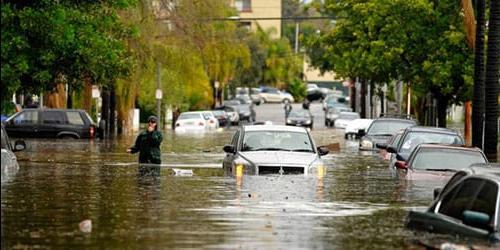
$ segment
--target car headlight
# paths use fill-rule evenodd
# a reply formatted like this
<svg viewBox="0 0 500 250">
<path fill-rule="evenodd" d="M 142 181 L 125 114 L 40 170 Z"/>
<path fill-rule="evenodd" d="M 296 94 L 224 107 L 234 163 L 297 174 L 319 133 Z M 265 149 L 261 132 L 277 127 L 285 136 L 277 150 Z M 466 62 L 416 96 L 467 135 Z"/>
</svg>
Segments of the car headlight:
<svg viewBox="0 0 500 250">
<path fill-rule="evenodd" d="M 292 120 L 291 119 L 287 119 L 286 122 L 288 123 L 292 123 Z"/>
<path fill-rule="evenodd" d="M 326 167 L 324 163 L 321 159 L 316 159 L 309 167 L 309 174 L 317 175 L 319 177 L 323 177 L 326 173 Z"/>
<path fill-rule="evenodd" d="M 366 139 L 362 139 L 360 142 L 360 147 L 363 148 L 370 149 L 368 148 L 373 148 L 373 142 L 370 140 Z"/>
<path fill-rule="evenodd" d="M 233 162 L 233 170 L 232 172 L 237 176 L 242 176 L 244 172 L 248 172 L 250 168 L 254 167 L 252 166 L 254 165 L 250 162 L 240 157 Z"/>
<path fill-rule="evenodd" d="M 306 119 L 305 124 L 310 124 L 311 122 L 311 120 L 307 120 Z"/>
</svg>

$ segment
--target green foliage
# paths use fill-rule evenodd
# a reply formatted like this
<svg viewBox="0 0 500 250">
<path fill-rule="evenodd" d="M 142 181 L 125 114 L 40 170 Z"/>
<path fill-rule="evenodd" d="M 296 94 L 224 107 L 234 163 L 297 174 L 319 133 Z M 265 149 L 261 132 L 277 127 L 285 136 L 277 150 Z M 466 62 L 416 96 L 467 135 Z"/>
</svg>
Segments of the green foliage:
<svg viewBox="0 0 500 250">
<path fill-rule="evenodd" d="M 297 102 L 301 102 L 304 98 L 306 96 L 306 92 L 307 88 L 305 84 L 301 81 L 298 79 L 293 79 L 288 86 L 287 91 L 294 97 Z"/>
<path fill-rule="evenodd" d="M 2 25 L 1 29 L 2 37 L 2 79 L 2 99 L 21 89 L 26 93 L 36 93 L 54 88 L 57 79 L 63 76 L 67 83 L 72 85 L 73 89 L 79 89 L 84 78 L 90 79 L 94 83 L 104 85 L 110 85 L 118 78 L 128 75 L 132 63 L 123 43 L 122 39 L 130 35 L 130 29 L 122 24 L 117 15 L 118 10 L 131 6 L 136 2 L 131 0 L 95 1 L 47 1 L 30 2 L 2 1 Z"/>
<path fill-rule="evenodd" d="M 448 100 L 455 102 L 460 102 L 470 97 L 472 66 L 472 53 L 467 47 L 460 14 L 460 5 L 452 0 L 441 1 L 421 0 L 368 0 L 364 1 L 354 0 L 336 1 L 325 1 L 324 12 L 329 15 L 334 15 L 338 17 L 335 28 L 330 30 L 319 36 L 313 36 L 307 40 L 308 51 L 314 65 L 319 67 L 323 70 L 331 70 L 343 77 L 361 77 L 376 83 L 390 82 L 394 80 L 402 80 L 406 82 L 411 82 L 418 94 L 424 95 L 429 92 L 441 95 Z"/>
</svg>

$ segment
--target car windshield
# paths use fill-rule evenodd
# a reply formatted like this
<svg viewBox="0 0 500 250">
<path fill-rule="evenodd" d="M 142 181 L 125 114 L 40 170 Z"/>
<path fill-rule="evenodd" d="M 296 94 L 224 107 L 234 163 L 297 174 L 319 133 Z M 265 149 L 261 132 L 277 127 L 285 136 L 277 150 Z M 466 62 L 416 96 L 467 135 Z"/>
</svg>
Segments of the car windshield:
<svg viewBox="0 0 500 250">
<path fill-rule="evenodd" d="M 292 111 L 289 115 L 289 117 L 300 118 L 306 118 L 310 117 L 310 113 L 309 112 L 304 110 L 299 110 L 301 111 Z"/>
<path fill-rule="evenodd" d="M 245 133 L 242 151 L 257 151 L 266 150 L 287 151 L 310 152 L 315 152 L 311 141 L 307 133 L 286 131 L 251 131 Z"/>
<path fill-rule="evenodd" d="M 357 119 L 359 118 L 359 114 L 355 113 L 340 113 L 339 115 L 339 119 L 352 120 Z"/>
<path fill-rule="evenodd" d="M 391 135 L 402 129 L 404 129 L 410 126 L 414 125 L 415 124 L 409 122 L 403 121 L 402 122 L 398 121 L 384 121 L 380 120 L 378 121 L 374 121 L 369 128 L 367 132 L 367 135 Z"/>
<path fill-rule="evenodd" d="M 459 170 L 468 167 L 473 164 L 478 163 L 487 163 L 481 152 L 477 151 L 469 151 L 453 149 L 444 149 L 426 148 L 419 151 L 415 156 L 413 160 L 411 165 L 413 169 L 430 170 L 442 170 L 446 169 Z M 450 161 L 451 158 L 454 161 Z"/>
<path fill-rule="evenodd" d="M 402 153 L 411 153 L 416 146 L 423 143 L 434 143 L 445 144 L 462 145 L 464 144 L 462 139 L 459 135 L 453 134 L 449 134 L 429 132 L 409 132 L 406 136 L 402 142 L 401 150 L 398 150 Z"/>
<path fill-rule="evenodd" d="M 199 119 L 201 118 L 200 113 L 182 113 L 178 118 L 178 120 L 193 119 Z"/>
</svg>

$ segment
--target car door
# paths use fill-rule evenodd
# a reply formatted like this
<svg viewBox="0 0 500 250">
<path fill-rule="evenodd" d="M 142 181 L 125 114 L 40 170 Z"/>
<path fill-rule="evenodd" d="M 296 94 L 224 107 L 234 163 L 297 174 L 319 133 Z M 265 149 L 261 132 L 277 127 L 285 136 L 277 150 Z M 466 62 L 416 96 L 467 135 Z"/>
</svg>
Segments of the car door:
<svg viewBox="0 0 500 250">
<path fill-rule="evenodd" d="M 239 138 L 241 133 L 239 129 L 238 131 L 236 131 L 232 138 L 231 143 L 235 149 L 236 152 L 234 153 L 226 153 L 226 155 L 223 161 L 223 168 L 226 169 L 231 169 L 233 162 L 235 159 L 237 154 L 236 154 L 238 146 Z"/>
<path fill-rule="evenodd" d="M 63 111 L 57 110 L 44 110 L 41 114 L 38 135 L 42 138 L 56 138 L 61 131 L 67 131 L 67 124 L 65 115 Z"/>
<path fill-rule="evenodd" d="M 39 120 L 39 110 L 24 110 L 13 116 L 11 119 L 8 119 L 6 125 L 5 123 L 5 128 L 11 137 L 23 138 L 28 138 L 37 137 Z"/>
<path fill-rule="evenodd" d="M 465 225 L 462 221 L 464 211 L 469 210 L 488 214 L 492 220 L 496 219 L 496 211 L 498 188 L 496 184 L 490 181 L 479 178 L 472 177 L 464 180 L 442 197 L 441 201 L 436 207 L 436 218 L 429 221 L 434 232 L 439 233 L 457 234 L 466 235 L 474 237 L 484 237 L 488 235 L 488 231 L 486 230 Z"/>
</svg>

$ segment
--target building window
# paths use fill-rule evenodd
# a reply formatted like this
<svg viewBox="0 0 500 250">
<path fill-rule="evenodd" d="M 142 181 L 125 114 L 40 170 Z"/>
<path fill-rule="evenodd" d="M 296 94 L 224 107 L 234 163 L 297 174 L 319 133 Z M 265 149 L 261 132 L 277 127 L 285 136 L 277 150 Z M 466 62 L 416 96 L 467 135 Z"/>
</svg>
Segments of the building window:
<svg viewBox="0 0 500 250">
<path fill-rule="evenodd" d="M 251 12 L 251 0 L 236 0 L 235 2 L 235 6 L 238 11 L 243 12 Z"/>
</svg>

